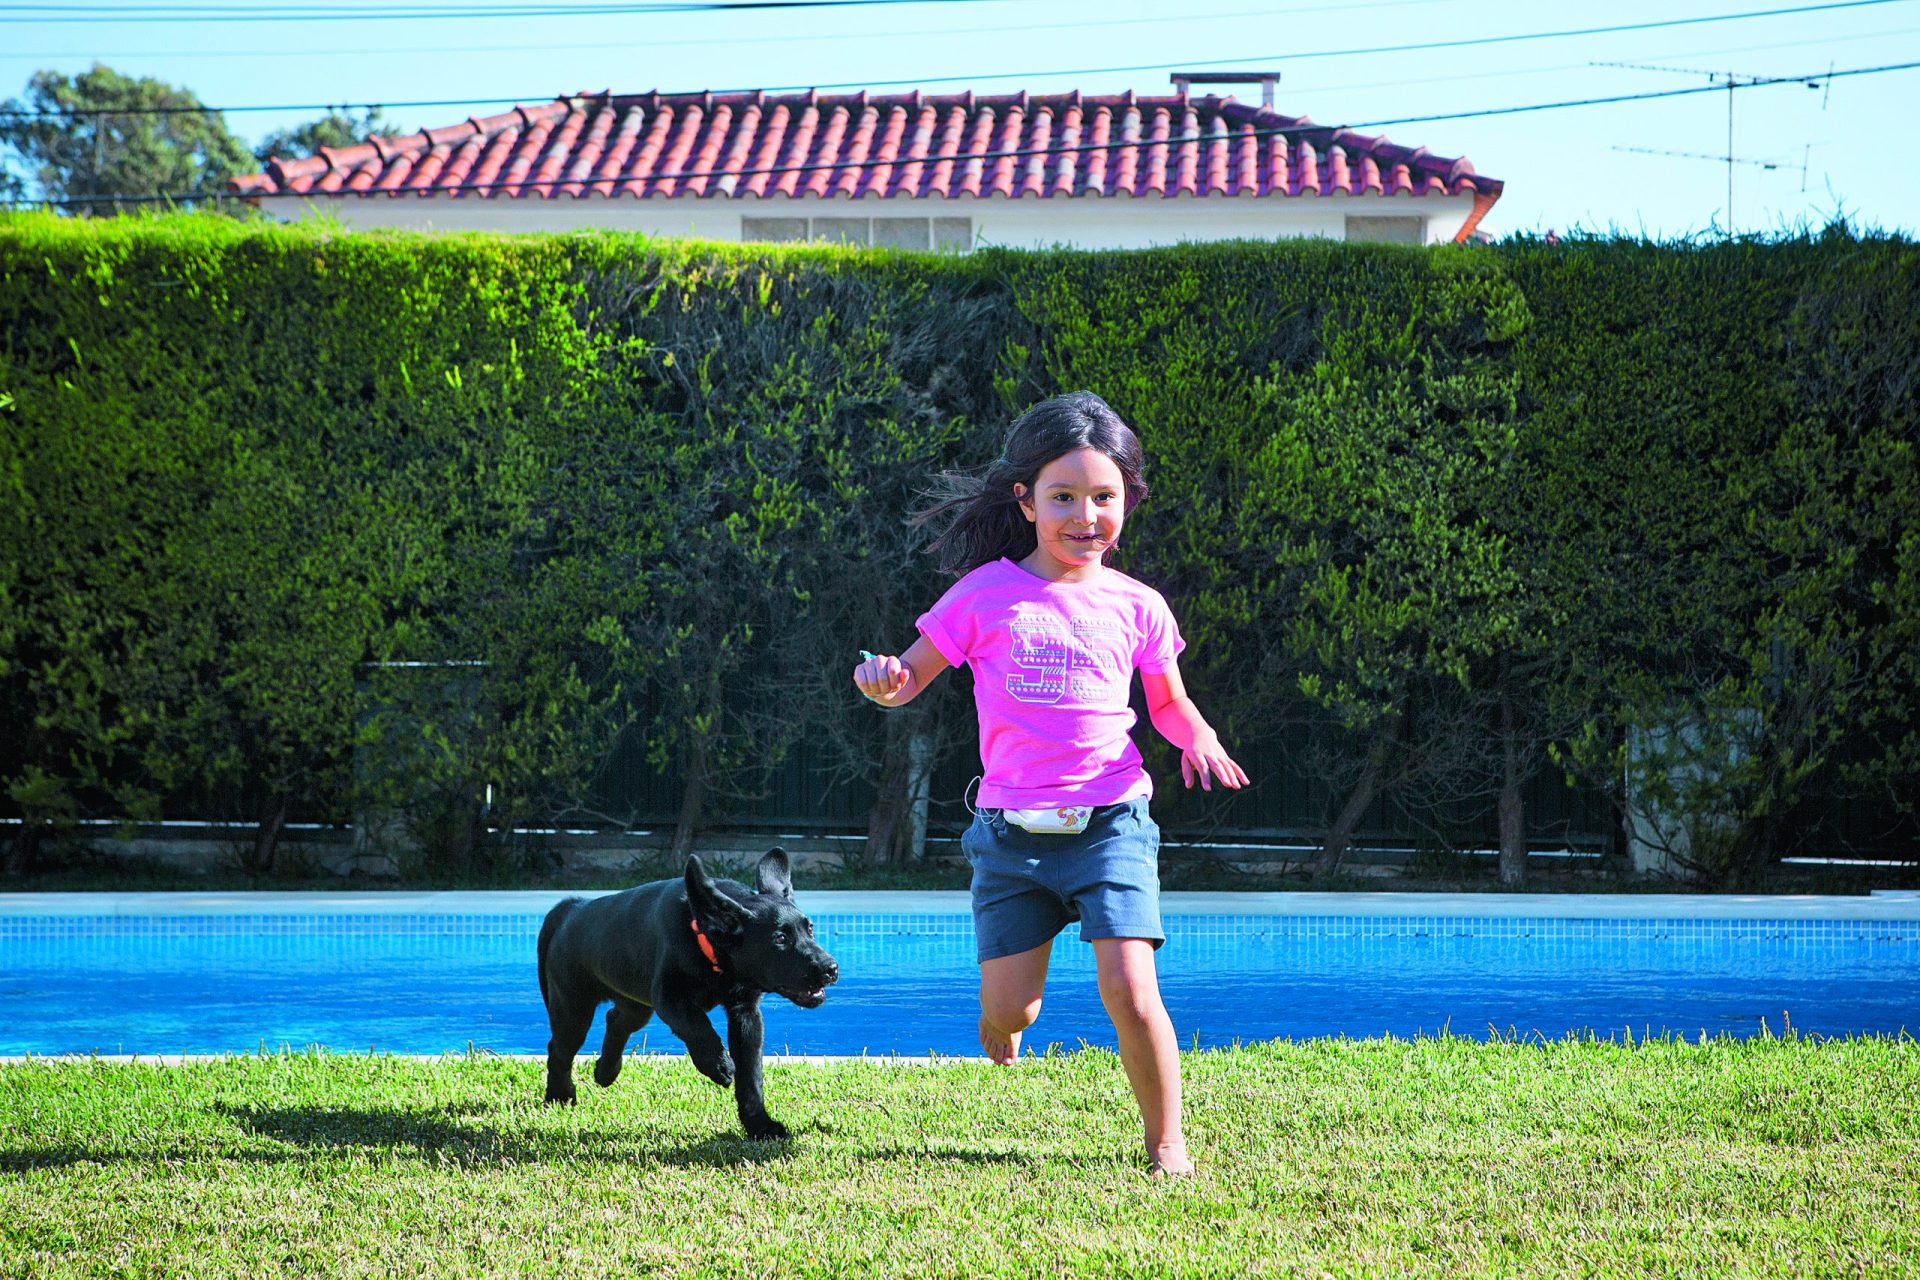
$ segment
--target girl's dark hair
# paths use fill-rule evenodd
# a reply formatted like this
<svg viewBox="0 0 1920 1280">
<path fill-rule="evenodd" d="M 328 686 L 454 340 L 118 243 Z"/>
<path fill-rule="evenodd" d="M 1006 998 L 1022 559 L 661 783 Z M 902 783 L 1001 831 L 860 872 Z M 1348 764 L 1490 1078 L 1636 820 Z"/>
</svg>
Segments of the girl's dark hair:
<svg viewBox="0 0 1920 1280">
<path fill-rule="evenodd" d="M 951 520 L 928 545 L 943 571 L 959 576 L 1002 557 L 1020 560 L 1037 546 L 1034 528 L 1019 507 L 1012 488 L 1019 483 L 1031 496 L 1040 471 L 1050 462 L 1076 449 L 1093 448 L 1111 458 L 1124 478 L 1123 510 L 1129 514 L 1147 495 L 1143 451 L 1133 432 L 1106 402 L 1093 392 L 1079 391 L 1053 397 L 1032 406 L 1011 425 L 1001 455 L 980 472 L 941 471 L 927 492 L 930 504 L 912 517 L 915 525 Z"/>
</svg>

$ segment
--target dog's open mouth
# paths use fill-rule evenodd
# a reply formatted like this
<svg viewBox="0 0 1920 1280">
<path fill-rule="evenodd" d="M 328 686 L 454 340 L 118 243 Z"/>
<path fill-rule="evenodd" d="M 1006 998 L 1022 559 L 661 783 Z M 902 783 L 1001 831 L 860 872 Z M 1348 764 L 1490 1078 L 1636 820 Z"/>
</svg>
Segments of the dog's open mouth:
<svg viewBox="0 0 1920 1280">
<path fill-rule="evenodd" d="M 793 1003 L 804 1008 L 816 1008 L 823 1004 L 826 998 L 825 987 L 808 990 L 802 990 L 785 992 L 781 993 Z"/>
</svg>

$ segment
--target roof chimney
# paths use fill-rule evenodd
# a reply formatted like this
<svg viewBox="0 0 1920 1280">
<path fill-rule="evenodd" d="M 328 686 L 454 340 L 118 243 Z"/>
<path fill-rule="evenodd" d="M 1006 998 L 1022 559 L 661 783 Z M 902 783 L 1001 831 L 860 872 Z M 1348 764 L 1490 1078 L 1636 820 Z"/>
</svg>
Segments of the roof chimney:
<svg viewBox="0 0 1920 1280">
<path fill-rule="evenodd" d="M 1177 92 L 1184 95 L 1190 92 L 1189 86 L 1193 83 L 1214 84 L 1260 84 L 1262 92 L 1262 108 L 1273 109 L 1276 87 L 1281 75 L 1279 71 L 1223 72 L 1184 71 L 1171 73 L 1170 78 Z"/>
</svg>

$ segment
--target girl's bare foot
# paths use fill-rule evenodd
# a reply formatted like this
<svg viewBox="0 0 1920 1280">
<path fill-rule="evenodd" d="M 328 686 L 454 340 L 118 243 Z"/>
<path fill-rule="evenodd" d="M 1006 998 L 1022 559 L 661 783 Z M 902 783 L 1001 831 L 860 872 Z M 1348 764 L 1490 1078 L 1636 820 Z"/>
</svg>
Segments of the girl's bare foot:
<svg viewBox="0 0 1920 1280">
<path fill-rule="evenodd" d="M 1195 1173 L 1195 1167 L 1188 1155 L 1183 1139 L 1175 1139 L 1149 1148 L 1150 1164 L 1149 1177 L 1190 1176 Z"/>
<path fill-rule="evenodd" d="M 990 1060 L 1002 1065 L 1012 1064 L 1018 1057 L 1020 1032 L 1005 1033 L 1001 1031 L 987 1020 L 984 1013 L 979 1020 L 979 1036 L 983 1051 Z"/>
</svg>

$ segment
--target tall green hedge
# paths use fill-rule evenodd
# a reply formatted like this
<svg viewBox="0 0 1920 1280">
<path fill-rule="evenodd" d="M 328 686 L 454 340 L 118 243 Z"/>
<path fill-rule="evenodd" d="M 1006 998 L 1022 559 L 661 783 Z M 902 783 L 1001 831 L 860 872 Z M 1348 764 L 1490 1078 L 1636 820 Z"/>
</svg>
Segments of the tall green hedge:
<svg viewBox="0 0 1920 1280">
<path fill-rule="evenodd" d="M 867 826 L 872 857 L 898 856 L 929 767 L 963 778 L 973 743 L 964 672 L 899 714 L 875 713 L 849 687 L 858 649 L 905 647 L 915 614 L 942 589 L 906 519 L 932 470 L 989 460 L 1011 415 L 1047 393 L 1083 386 L 1103 393 L 1143 436 L 1152 494 L 1129 527 L 1122 564 L 1172 598 L 1190 645 L 1182 666 L 1202 706 L 1262 776 L 1250 797 L 1162 795 L 1163 821 L 1190 829 L 1284 829 L 1320 838 L 1327 867 L 1357 833 L 1454 843 L 1496 829 L 1509 857 L 1552 830 L 1542 804 L 1562 787 L 1637 807 L 1703 872 L 1737 877 L 1834 830 L 1808 818 L 1821 805 L 1895 795 L 1920 767 L 1920 562 L 1913 381 L 1920 357 L 1920 254 L 1910 242 L 1845 236 L 1704 246 L 1593 242 L 1422 250 L 1309 242 L 955 257 L 662 242 L 619 236 L 420 236 L 236 225 L 210 216 L 93 221 L 0 218 L 0 779 L 24 839 L 86 814 L 214 813 L 257 821 L 262 869 L 284 821 L 390 810 L 414 824 L 432 858 L 475 859 L 475 803 L 491 786 L 496 823 L 702 821 L 746 813 Z"/>
</svg>

